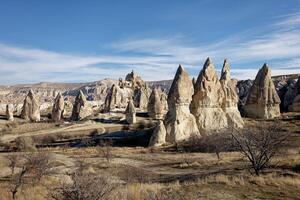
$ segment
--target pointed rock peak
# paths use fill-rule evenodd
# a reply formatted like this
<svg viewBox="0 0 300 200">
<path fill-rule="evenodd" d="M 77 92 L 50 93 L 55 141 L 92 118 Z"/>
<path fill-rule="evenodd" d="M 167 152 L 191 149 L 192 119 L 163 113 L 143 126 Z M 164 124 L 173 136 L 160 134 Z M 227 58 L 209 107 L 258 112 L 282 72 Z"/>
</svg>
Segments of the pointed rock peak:
<svg viewBox="0 0 300 200">
<path fill-rule="evenodd" d="M 135 107 L 133 103 L 133 101 L 134 100 L 130 99 L 127 106 L 125 113 L 133 113 L 137 112 L 135 111 Z"/>
<path fill-rule="evenodd" d="M 29 96 L 33 97 L 35 95 L 32 89 L 30 89 L 28 93 Z"/>
<path fill-rule="evenodd" d="M 269 67 L 265 62 L 264 65 L 262 67 L 259 71 L 257 75 L 256 79 L 258 78 L 262 78 L 261 79 L 265 77 L 267 77 L 271 79 L 271 71 Z"/>
<path fill-rule="evenodd" d="M 230 79 L 230 69 L 229 64 L 227 60 L 228 59 L 225 59 L 223 65 L 221 73 L 221 80 Z"/>
<path fill-rule="evenodd" d="M 209 68 L 207 67 L 213 66 L 212 59 L 211 61 L 210 57 L 208 57 L 205 62 L 203 68 L 204 69 Z"/>
<path fill-rule="evenodd" d="M 86 100 L 85 96 L 82 91 L 83 90 L 80 90 L 76 98 L 79 99 L 83 100 L 84 102 Z"/>
</svg>

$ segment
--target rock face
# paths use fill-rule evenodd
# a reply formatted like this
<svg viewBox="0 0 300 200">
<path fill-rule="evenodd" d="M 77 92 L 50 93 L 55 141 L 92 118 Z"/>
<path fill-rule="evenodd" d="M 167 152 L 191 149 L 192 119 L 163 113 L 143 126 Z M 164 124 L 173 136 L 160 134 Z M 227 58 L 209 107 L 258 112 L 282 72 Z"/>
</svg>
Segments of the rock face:
<svg viewBox="0 0 300 200">
<path fill-rule="evenodd" d="M 165 120 L 166 134 L 167 132 L 166 138 L 166 142 L 174 143 L 179 141 L 191 139 L 190 138 L 195 135 L 200 135 L 196 122 L 195 118 L 190 112 L 189 108 L 194 90 L 193 87 L 192 82 L 189 77 L 186 71 L 180 66 L 179 66 L 169 92 L 168 97 L 168 106 L 169 110 L 166 116 Z"/>
<path fill-rule="evenodd" d="M 164 144 L 165 142 L 166 144 L 166 130 L 164 124 L 162 120 L 159 120 L 158 123 L 155 128 L 149 143 L 149 146 L 160 146 Z"/>
<path fill-rule="evenodd" d="M 14 108 L 12 104 L 7 104 L 6 107 L 6 116 L 7 120 L 12 121 L 14 120 L 13 113 Z"/>
<path fill-rule="evenodd" d="M 237 81 L 231 79 L 230 76 L 230 71 L 228 62 L 225 59 L 222 70 L 220 81 L 222 89 L 224 93 L 224 96 L 222 104 L 222 108 L 226 115 L 228 127 L 237 128 L 243 128 L 244 124 L 243 120 L 238 109 L 237 104 L 239 99 L 236 91 L 236 87 Z"/>
<path fill-rule="evenodd" d="M 24 101 L 21 113 L 21 118 L 32 121 L 36 122 L 40 121 L 40 106 L 39 102 L 35 96 L 35 95 L 32 90 L 30 90 L 27 95 Z"/>
<path fill-rule="evenodd" d="M 231 94 L 229 94 L 228 99 L 224 100 L 225 96 L 222 87 L 218 78 L 212 62 L 209 57 L 205 63 L 202 70 L 200 72 L 195 85 L 195 92 L 193 96 L 192 101 L 190 108 L 191 108 L 191 113 L 195 116 L 199 130 L 200 132 L 208 135 L 214 132 L 228 127 L 228 121 L 225 113 L 222 108 L 222 104 L 223 105 L 229 102 L 231 103 Z M 228 74 L 224 72 L 223 76 L 228 76 Z M 225 81 L 223 81 L 224 85 L 225 87 Z"/>
<path fill-rule="evenodd" d="M 268 119 L 280 116 L 280 110 L 279 106 L 280 102 L 280 99 L 275 89 L 274 83 L 273 82 L 271 78 L 271 72 L 269 68 L 266 64 L 264 64 L 257 74 L 253 84 L 248 95 L 245 107 L 244 106 L 246 116 L 254 118 L 259 118 Z"/>
<path fill-rule="evenodd" d="M 147 89 L 142 87 L 142 88 L 135 89 L 134 92 L 134 102 L 135 106 L 139 108 L 142 111 L 147 111 L 148 102 L 149 96 L 148 98 L 148 93 Z"/>
<path fill-rule="evenodd" d="M 119 96 L 117 94 L 117 86 L 114 84 L 113 84 L 108 93 L 105 100 L 105 109 L 104 107 L 105 112 L 109 112 L 115 108 L 117 103 L 117 99 Z"/>
<path fill-rule="evenodd" d="M 295 85 L 295 92 L 296 96 L 293 101 L 292 107 L 292 111 L 296 112 L 300 112 L 300 75 L 298 79 L 298 80 Z"/>
<path fill-rule="evenodd" d="M 166 113 L 167 109 L 166 107 L 166 103 L 165 96 L 160 89 L 155 87 L 156 88 L 153 88 L 152 92 L 149 99 L 148 108 L 148 113 L 151 118 L 156 119 L 164 119 L 164 117 Z"/>
<path fill-rule="evenodd" d="M 81 120 L 90 115 L 93 113 L 92 109 L 88 103 L 87 104 L 86 98 L 81 90 L 80 90 L 78 95 L 76 97 L 72 112 L 71 119 L 71 120 L 78 121 L 76 120 Z"/>
<path fill-rule="evenodd" d="M 54 102 L 52 110 L 52 119 L 53 121 L 58 122 L 62 120 L 63 118 L 64 110 L 65 108 L 65 104 L 64 99 L 61 93 L 59 92 L 54 101 Z"/>
<path fill-rule="evenodd" d="M 126 119 L 127 123 L 131 124 L 136 123 L 136 112 L 135 107 L 131 98 L 128 103 L 127 107 L 125 111 Z"/>
</svg>

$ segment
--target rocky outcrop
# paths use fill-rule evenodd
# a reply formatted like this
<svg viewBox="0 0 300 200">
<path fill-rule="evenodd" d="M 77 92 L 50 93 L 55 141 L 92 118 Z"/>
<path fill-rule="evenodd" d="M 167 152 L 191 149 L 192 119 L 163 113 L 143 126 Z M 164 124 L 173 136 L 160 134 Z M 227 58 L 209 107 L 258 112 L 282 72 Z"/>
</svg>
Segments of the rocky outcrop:
<svg viewBox="0 0 300 200">
<path fill-rule="evenodd" d="M 200 72 L 195 85 L 195 92 L 193 96 L 192 101 L 190 108 L 191 108 L 191 113 L 195 116 L 200 133 L 204 133 L 208 135 L 214 133 L 214 132 L 228 127 L 228 121 L 225 113 L 222 108 L 224 101 L 225 96 L 213 64 L 209 57 L 205 63 L 202 70 Z M 222 75 L 226 76 L 229 75 L 225 73 Z"/>
<path fill-rule="evenodd" d="M 236 91 L 236 87 L 237 81 L 230 78 L 230 70 L 228 62 L 225 59 L 222 70 L 220 81 L 222 89 L 224 93 L 223 101 L 221 106 L 226 115 L 228 127 L 235 128 L 243 128 L 244 124 L 243 120 L 241 116 L 237 106 L 238 100 L 239 99 Z"/>
<path fill-rule="evenodd" d="M 165 94 L 158 88 L 155 87 L 152 91 L 152 92 L 149 99 L 148 108 L 148 113 L 151 118 L 156 119 L 164 119 L 164 117 L 167 111 L 166 104 Z"/>
<path fill-rule="evenodd" d="M 93 112 L 91 107 L 87 102 L 86 98 L 82 91 L 80 90 L 78 95 L 76 96 L 75 103 L 74 102 L 71 118 L 71 120 L 76 121 L 81 120 L 87 117 L 88 116 L 90 116 Z"/>
<path fill-rule="evenodd" d="M 259 118 L 268 119 L 280 116 L 280 110 L 279 106 L 280 102 L 280 99 L 275 89 L 274 83 L 273 82 L 271 78 L 271 71 L 268 66 L 264 64 L 257 74 L 253 84 L 248 95 L 245 107 L 244 108 L 246 116 L 254 118 Z"/>
<path fill-rule="evenodd" d="M 141 110 L 142 111 L 147 111 L 148 102 L 149 98 L 147 89 L 142 87 L 143 88 L 139 88 L 134 90 L 134 94 L 133 98 L 135 106 Z"/>
<path fill-rule="evenodd" d="M 125 109 L 126 120 L 128 124 L 132 124 L 136 123 L 136 112 L 135 107 L 133 103 L 132 99 L 130 99 L 127 106 L 126 111 Z"/>
<path fill-rule="evenodd" d="M 14 108 L 12 104 L 7 104 L 6 107 L 6 119 L 10 121 L 14 121 L 14 117 L 13 114 Z"/>
<path fill-rule="evenodd" d="M 195 135 L 200 135 L 196 122 L 195 118 L 190 112 L 189 106 L 192 100 L 192 96 L 194 91 L 192 83 L 186 71 L 180 66 L 179 66 L 177 70 L 176 74 L 171 86 L 168 96 L 168 106 L 169 110 L 166 116 L 165 121 L 165 126 L 167 135 L 166 136 L 166 142 L 174 143 L 179 141 L 191 139 L 190 138 Z"/>
<path fill-rule="evenodd" d="M 118 97 L 119 99 L 119 95 L 117 93 L 117 86 L 114 84 L 113 84 L 108 93 L 106 97 L 105 102 L 104 110 L 105 112 L 109 112 L 113 110 L 114 109 L 115 109 L 117 102 Z"/>
<path fill-rule="evenodd" d="M 21 113 L 21 118 L 32 121 L 36 122 L 40 121 L 40 106 L 39 102 L 35 96 L 34 92 L 31 90 L 30 90 L 27 95 L 24 101 Z"/>
<path fill-rule="evenodd" d="M 154 130 L 149 143 L 149 146 L 160 146 L 166 143 L 166 130 L 164 124 L 162 120 L 159 120 Z"/>
<path fill-rule="evenodd" d="M 58 93 L 58 94 L 55 99 L 54 102 L 52 110 L 52 120 L 56 122 L 58 122 L 62 120 L 63 118 L 64 113 L 65 105 L 64 99 L 61 93 Z"/>
<path fill-rule="evenodd" d="M 296 81 L 294 92 L 295 90 L 295 96 L 296 96 L 293 101 L 292 105 L 292 109 L 291 110 L 295 112 L 300 112 L 300 75 L 297 82 Z"/>
</svg>

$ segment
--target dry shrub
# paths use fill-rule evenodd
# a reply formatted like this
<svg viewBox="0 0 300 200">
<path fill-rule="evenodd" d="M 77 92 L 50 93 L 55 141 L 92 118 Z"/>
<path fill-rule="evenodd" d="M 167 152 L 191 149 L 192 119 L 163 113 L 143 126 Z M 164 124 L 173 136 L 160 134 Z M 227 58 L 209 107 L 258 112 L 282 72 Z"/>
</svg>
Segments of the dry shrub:
<svg viewBox="0 0 300 200">
<path fill-rule="evenodd" d="M 19 151 L 36 151 L 36 147 L 32 138 L 31 137 L 21 136 L 23 137 L 18 137 L 15 142 L 16 142 L 16 146 Z"/>
<path fill-rule="evenodd" d="M 103 175 L 91 174 L 84 174 L 80 172 L 76 172 L 70 175 L 71 182 L 66 183 L 62 183 L 60 186 L 53 189 L 50 195 L 53 199 L 58 200 L 109 200 L 114 198 L 114 191 L 118 188 L 119 184 L 107 176 Z"/>
<path fill-rule="evenodd" d="M 222 152 L 231 150 L 232 143 L 231 136 L 228 132 L 222 131 L 221 132 L 210 135 L 202 136 L 203 137 L 195 136 L 189 140 L 185 146 L 185 151 L 192 152 L 193 152 L 215 153 L 217 156 L 219 160 L 220 158 L 220 153 Z"/>
</svg>

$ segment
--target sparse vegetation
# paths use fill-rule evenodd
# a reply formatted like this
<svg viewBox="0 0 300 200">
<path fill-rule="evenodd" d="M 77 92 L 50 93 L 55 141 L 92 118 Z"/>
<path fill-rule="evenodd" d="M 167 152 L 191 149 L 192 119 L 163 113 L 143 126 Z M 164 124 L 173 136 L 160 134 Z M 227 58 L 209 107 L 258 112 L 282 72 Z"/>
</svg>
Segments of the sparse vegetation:
<svg viewBox="0 0 300 200">
<path fill-rule="evenodd" d="M 266 124 L 263 124 L 259 126 L 254 128 L 245 128 L 242 132 L 238 133 L 232 133 L 233 143 L 237 150 L 241 152 L 250 163 L 253 170 L 256 175 L 260 175 L 261 171 L 267 167 L 268 167 L 273 157 L 277 154 L 284 143 L 286 142 L 289 135 L 288 133 L 284 132 L 280 126 L 276 125 L 271 126 Z"/>
</svg>

